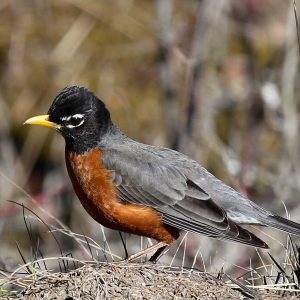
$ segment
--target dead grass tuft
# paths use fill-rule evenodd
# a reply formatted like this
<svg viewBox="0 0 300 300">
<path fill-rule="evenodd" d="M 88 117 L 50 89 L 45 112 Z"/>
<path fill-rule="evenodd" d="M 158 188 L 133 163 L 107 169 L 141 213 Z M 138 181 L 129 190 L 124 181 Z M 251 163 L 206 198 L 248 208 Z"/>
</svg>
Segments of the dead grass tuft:
<svg viewBox="0 0 300 300">
<path fill-rule="evenodd" d="M 207 273 L 200 272 L 196 270 L 188 270 L 180 268 L 169 268 L 164 266 L 149 264 L 137 264 L 122 262 L 109 263 L 89 262 L 77 269 L 67 273 L 44 271 L 40 273 L 33 273 L 11 283 L 25 286 L 22 291 L 5 298 L 6 299 L 22 299 L 26 300 L 43 299 L 147 299 L 208 299 L 245 299 L 245 295 L 242 294 L 241 290 L 247 293 L 247 297 L 258 299 L 300 299 L 287 292 L 284 296 L 272 294 L 272 286 L 253 292 L 251 288 L 246 288 L 242 286 L 240 290 L 236 290 L 237 286 L 231 285 Z"/>
</svg>

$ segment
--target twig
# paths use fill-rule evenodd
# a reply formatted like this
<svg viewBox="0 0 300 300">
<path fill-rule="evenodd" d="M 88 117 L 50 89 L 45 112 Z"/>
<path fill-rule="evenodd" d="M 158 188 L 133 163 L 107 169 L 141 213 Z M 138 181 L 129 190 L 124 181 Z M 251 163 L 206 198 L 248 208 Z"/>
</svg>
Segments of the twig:
<svg viewBox="0 0 300 300">
<path fill-rule="evenodd" d="M 299 55 L 300 53 L 300 42 L 299 29 L 298 16 L 297 11 L 296 2 L 297 1 L 293 0 L 294 12 L 296 25 L 297 35 L 298 45 Z"/>
</svg>

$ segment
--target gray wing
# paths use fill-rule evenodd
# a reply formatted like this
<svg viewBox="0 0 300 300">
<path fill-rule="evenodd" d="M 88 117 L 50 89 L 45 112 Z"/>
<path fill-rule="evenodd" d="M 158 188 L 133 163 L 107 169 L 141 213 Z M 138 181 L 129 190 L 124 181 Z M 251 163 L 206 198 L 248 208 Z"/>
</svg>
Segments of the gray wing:
<svg viewBox="0 0 300 300">
<path fill-rule="evenodd" d="M 253 234 L 239 226 L 227 217 L 226 212 L 219 206 L 215 202 L 194 180 L 185 174 L 181 169 L 170 163 L 157 153 L 157 155 L 147 149 L 148 145 L 138 144 L 141 146 L 134 148 L 134 143 L 130 149 L 129 146 L 105 149 L 103 159 L 103 163 L 107 169 L 112 170 L 112 179 L 116 185 L 121 200 L 125 203 L 133 203 L 152 207 L 162 213 L 163 222 L 182 230 L 203 234 L 218 239 L 226 239 L 252 245 L 258 247 L 267 248 L 267 245 Z"/>
</svg>

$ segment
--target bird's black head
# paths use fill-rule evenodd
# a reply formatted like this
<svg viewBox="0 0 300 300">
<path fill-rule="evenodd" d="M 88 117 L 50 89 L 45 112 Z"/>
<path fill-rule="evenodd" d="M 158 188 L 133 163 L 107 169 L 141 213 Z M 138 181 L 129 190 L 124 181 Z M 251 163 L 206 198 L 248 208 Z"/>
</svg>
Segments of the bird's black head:
<svg viewBox="0 0 300 300">
<path fill-rule="evenodd" d="M 72 86 L 64 89 L 56 96 L 48 112 L 48 115 L 35 117 L 28 120 L 24 123 L 31 124 L 36 124 L 55 128 L 65 139 L 68 150 L 78 153 L 83 153 L 90 149 L 95 147 L 100 142 L 102 137 L 107 133 L 112 124 L 109 111 L 105 107 L 104 103 L 91 92 L 84 87 Z M 42 117 L 43 121 L 40 121 Z"/>
</svg>

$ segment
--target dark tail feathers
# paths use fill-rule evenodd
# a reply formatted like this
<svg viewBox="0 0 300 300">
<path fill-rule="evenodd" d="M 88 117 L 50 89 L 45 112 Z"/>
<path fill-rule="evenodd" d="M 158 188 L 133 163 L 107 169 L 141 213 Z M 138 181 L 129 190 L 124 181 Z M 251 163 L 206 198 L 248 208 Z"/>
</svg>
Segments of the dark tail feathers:
<svg viewBox="0 0 300 300">
<path fill-rule="evenodd" d="M 266 225 L 270 226 L 275 228 L 286 232 L 295 235 L 300 236 L 300 224 L 287 219 L 276 215 L 268 217 L 265 221 Z"/>
<path fill-rule="evenodd" d="M 233 222 L 229 220 L 229 224 L 230 230 L 227 234 L 225 238 L 234 241 L 251 246 L 265 249 L 269 249 L 269 246 L 263 241 L 259 238 L 253 233 Z"/>
</svg>

